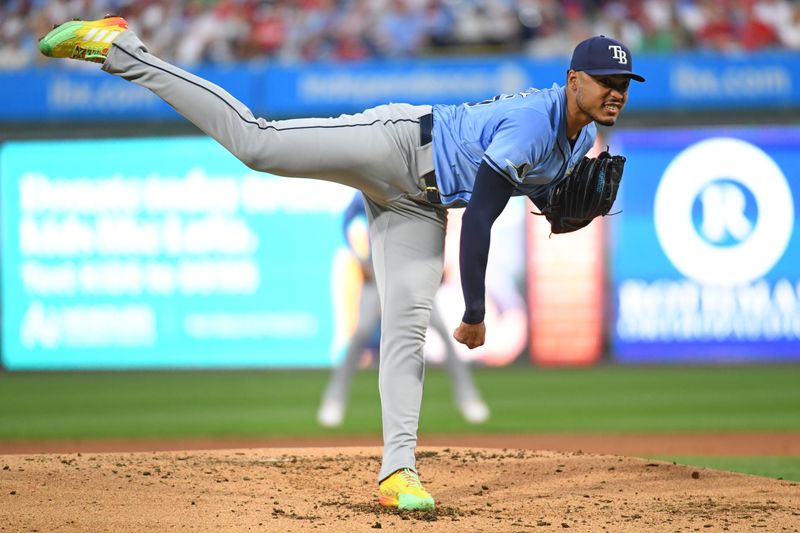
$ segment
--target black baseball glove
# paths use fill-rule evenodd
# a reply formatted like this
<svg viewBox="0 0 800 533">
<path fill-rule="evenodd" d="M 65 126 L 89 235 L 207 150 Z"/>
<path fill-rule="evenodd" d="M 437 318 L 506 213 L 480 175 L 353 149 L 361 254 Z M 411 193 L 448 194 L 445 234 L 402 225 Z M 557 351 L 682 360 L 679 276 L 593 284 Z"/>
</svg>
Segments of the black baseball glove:
<svg viewBox="0 0 800 533">
<path fill-rule="evenodd" d="M 587 226 L 595 217 L 607 215 L 614 203 L 621 180 L 626 158 L 618 155 L 614 156 L 605 151 L 596 158 L 584 157 L 568 176 L 548 190 L 545 207 L 537 214 L 544 215 L 551 225 L 551 232 L 558 234 L 572 232 Z"/>
</svg>

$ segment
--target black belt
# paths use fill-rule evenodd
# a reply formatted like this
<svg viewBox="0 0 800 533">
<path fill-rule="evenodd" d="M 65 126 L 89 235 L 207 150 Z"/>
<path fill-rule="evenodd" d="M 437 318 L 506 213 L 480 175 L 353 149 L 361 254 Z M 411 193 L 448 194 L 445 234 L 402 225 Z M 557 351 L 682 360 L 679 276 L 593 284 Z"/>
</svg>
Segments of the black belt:
<svg viewBox="0 0 800 533">
<path fill-rule="evenodd" d="M 423 176 L 426 186 L 426 198 L 428 202 L 435 204 L 441 204 L 441 196 L 440 198 L 435 172 L 432 170 Z M 432 142 L 433 114 L 430 113 L 420 117 L 420 146 L 425 146 Z"/>
</svg>

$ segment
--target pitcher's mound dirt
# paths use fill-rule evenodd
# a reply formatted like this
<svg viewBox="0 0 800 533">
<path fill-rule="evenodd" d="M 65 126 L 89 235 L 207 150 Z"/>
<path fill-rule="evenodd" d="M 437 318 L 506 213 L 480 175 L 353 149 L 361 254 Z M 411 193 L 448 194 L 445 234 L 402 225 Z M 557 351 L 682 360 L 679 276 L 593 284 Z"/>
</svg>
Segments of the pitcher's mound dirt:
<svg viewBox="0 0 800 533">
<path fill-rule="evenodd" d="M 374 530 L 452 532 L 592 531 L 625 532 L 658 531 L 797 531 L 800 526 L 800 483 L 611 455 L 513 450 L 438 447 L 418 449 L 418 465 L 423 482 L 438 501 L 435 512 L 399 512 L 378 507 L 375 476 L 379 466 L 380 448 L 324 448 L 260 449 L 142 453 L 91 453 L 0 456 L 0 531 L 168 531 L 173 530 L 298 532 L 302 531 L 365 532 Z"/>
</svg>

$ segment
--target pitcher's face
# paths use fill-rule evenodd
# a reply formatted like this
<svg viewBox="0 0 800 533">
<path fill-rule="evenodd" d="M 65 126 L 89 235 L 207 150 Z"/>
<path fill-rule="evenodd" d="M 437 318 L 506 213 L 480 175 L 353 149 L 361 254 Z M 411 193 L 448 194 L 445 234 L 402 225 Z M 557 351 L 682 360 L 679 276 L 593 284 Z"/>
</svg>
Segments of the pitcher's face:
<svg viewBox="0 0 800 533">
<path fill-rule="evenodd" d="M 627 101 L 630 78 L 624 75 L 601 75 L 593 76 L 583 72 L 575 72 L 576 76 L 576 102 L 578 109 L 594 121 L 605 126 L 613 126 Z"/>
</svg>

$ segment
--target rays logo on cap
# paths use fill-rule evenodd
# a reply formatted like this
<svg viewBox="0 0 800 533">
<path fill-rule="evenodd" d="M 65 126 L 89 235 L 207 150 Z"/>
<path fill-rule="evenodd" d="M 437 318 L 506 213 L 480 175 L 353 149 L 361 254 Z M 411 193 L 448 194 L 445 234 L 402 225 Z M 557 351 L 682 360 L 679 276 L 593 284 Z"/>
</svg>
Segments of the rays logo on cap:
<svg viewBox="0 0 800 533">
<path fill-rule="evenodd" d="M 630 49 L 621 42 L 604 35 L 600 35 L 584 40 L 575 47 L 569 69 L 576 71 L 582 71 L 593 76 L 616 75 L 624 75 L 635 81 L 644 82 L 646 78 L 633 72 L 633 58 Z"/>
<path fill-rule="evenodd" d="M 613 59 L 617 60 L 619 64 L 627 64 L 628 62 L 627 54 L 622 46 L 616 45 L 609 45 L 607 49 L 613 50 Z"/>
</svg>

